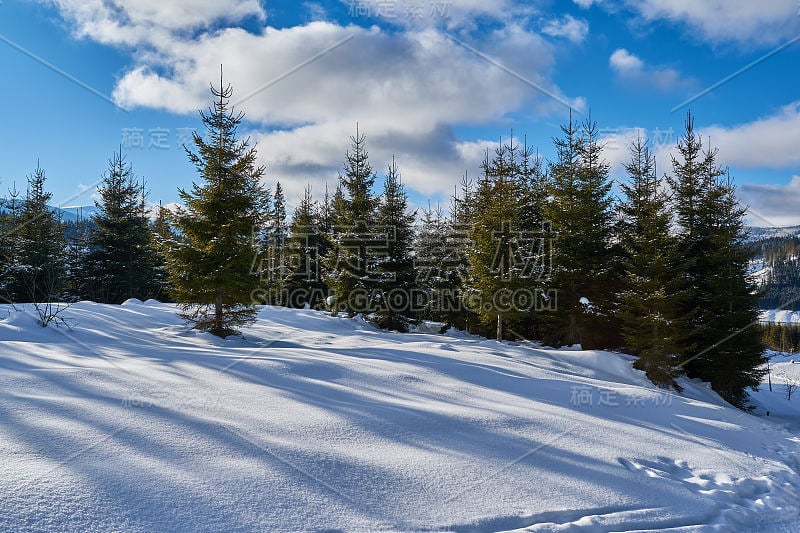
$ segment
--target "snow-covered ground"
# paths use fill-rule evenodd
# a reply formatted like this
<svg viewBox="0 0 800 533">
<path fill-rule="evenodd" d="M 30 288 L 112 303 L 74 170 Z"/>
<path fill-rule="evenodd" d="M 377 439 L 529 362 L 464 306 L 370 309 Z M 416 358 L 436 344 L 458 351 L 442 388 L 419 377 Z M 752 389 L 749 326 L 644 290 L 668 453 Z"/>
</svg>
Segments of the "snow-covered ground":
<svg viewBox="0 0 800 533">
<path fill-rule="evenodd" d="M 800 477 L 793 417 L 751 416 L 726 405 L 702 384 L 688 382 L 681 397 L 654 388 L 632 367 L 628 356 L 596 351 L 556 350 L 495 342 L 466 335 L 396 334 L 380 332 L 358 320 L 331 317 L 312 311 L 265 308 L 243 339 L 225 340 L 187 330 L 168 304 L 130 302 L 120 307 L 80 302 L 66 312 L 75 323 L 72 331 L 40 328 L 29 314 L 2 307 L 0 319 L 0 530 L 187 531 L 253 530 L 262 531 L 489 531 L 523 529 L 527 531 L 800 531 Z"/>
<path fill-rule="evenodd" d="M 757 408 L 754 412 L 759 415 L 766 415 L 767 411 L 775 422 L 779 422 L 800 437 L 800 354 L 787 354 L 768 350 L 770 376 L 764 378 L 762 385 L 756 393 L 751 394 L 752 402 Z M 787 388 L 791 388 L 791 397 L 789 396 Z M 771 391 L 769 384 L 771 380 Z"/>
<path fill-rule="evenodd" d="M 762 322 L 770 322 L 785 325 L 800 325 L 800 311 L 783 310 L 779 309 L 775 310 L 765 310 L 761 311 L 760 318 Z"/>
</svg>

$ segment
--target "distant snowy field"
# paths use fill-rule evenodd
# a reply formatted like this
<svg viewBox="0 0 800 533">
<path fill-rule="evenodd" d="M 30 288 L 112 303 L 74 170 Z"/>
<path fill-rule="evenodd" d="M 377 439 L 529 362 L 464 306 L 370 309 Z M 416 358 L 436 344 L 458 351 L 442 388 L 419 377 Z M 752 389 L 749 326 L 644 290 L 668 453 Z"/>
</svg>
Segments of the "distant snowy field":
<svg viewBox="0 0 800 533">
<path fill-rule="evenodd" d="M 786 325 L 800 325 L 800 311 L 782 310 L 765 310 L 761 312 L 760 319 L 763 322 L 769 322 Z"/>
<path fill-rule="evenodd" d="M 683 396 L 670 395 L 650 385 L 624 355 L 595 351 L 557 350 L 495 342 L 463 334 L 394 334 L 377 331 L 365 323 L 309 311 L 265 307 L 243 339 L 225 340 L 187 330 L 168 304 L 130 302 L 120 307 L 81 302 L 67 311 L 73 330 L 41 329 L 27 313 L 0 306 L 0 530 L 177 531 L 582 531 L 800 531 L 799 416 L 780 389 L 757 393 L 759 417 L 728 407 L 702 384 L 686 382 Z"/>
</svg>

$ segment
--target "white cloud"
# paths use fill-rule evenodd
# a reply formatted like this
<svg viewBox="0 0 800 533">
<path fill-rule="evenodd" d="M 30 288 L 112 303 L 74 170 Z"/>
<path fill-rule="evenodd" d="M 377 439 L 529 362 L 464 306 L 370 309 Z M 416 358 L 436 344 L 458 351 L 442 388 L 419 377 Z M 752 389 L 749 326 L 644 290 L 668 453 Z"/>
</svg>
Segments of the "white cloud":
<svg viewBox="0 0 800 533">
<path fill-rule="evenodd" d="M 623 81 L 632 83 L 639 86 L 653 87 L 662 90 L 668 90 L 686 88 L 694 84 L 691 80 L 684 79 L 677 70 L 667 67 L 654 67 L 646 65 L 644 61 L 624 48 L 620 48 L 614 51 L 609 58 L 609 66 Z"/>
<path fill-rule="evenodd" d="M 264 21 L 266 15 L 258 0 L 138 0 L 134 1 L 114 0 L 53 0 L 64 18 L 71 23 L 77 36 L 90 38 L 104 44 L 121 45 L 139 45 L 145 43 L 164 43 L 181 32 L 208 28 L 219 22 L 236 22 L 250 16 Z"/>
<path fill-rule="evenodd" d="M 796 175 L 791 178 L 790 182 L 784 185 L 758 184 L 745 184 L 738 188 L 739 195 L 745 205 L 749 206 L 748 218 L 750 223 L 757 226 L 783 226 L 800 224 L 800 176 Z"/>
<path fill-rule="evenodd" d="M 624 164 L 630 160 L 630 152 L 629 148 L 632 142 L 636 140 L 639 136 L 643 139 L 648 139 L 648 132 L 645 128 L 635 127 L 620 127 L 601 130 L 600 141 L 604 146 L 603 157 L 609 163 L 611 170 L 611 176 L 618 179 L 624 176 Z M 651 149 L 655 151 L 652 141 L 649 144 Z"/>
<path fill-rule="evenodd" d="M 365 19 L 374 19 L 378 18 L 399 26 L 420 28 L 427 27 L 443 27 L 450 30 L 461 29 L 474 29 L 476 16 L 502 21 L 518 20 L 522 17 L 535 14 L 538 10 L 527 3 L 514 0 L 405 0 L 401 1 L 385 0 L 341 0 L 348 5 L 348 14 L 354 22 L 363 23 Z"/>
<path fill-rule="evenodd" d="M 644 64 L 642 60 L 625 49 L 616 49 L 611 55 L 609 59 L 610 66 L 616 71 L 624 74 L 635 73 L 640 74 L 644 67 Z"/>
<path fill-rule="evenodd" d="M 267 17 L 256 0 L 203 1 L 187 18 L 178 16 L 192 4 L 187 0 L 172 2 L 113 3 L 101 0 L 58 0 L 63 14 L 75 27 L 76 33 L 104 43 L 130 47 L 135 64 L 120 76 L 112 95 L 121 106 L 153 108 L 176 113 L 193 113 L 209 104 L 208 82 L 219 79 L 219 65 L 224 63 L 225 79 L 234 86 L 233 103 L 246 98 L 237 108 L 246 112 L 262 161 L 267 164 L 270 183 L 280 179 L 290 197 L 300 194 L 307 180 L 319 192 L 324 181 L 334 182 L 357 121 L 366 135 L 374 169 L 380 172 L 395 152 L 407 185 L 424 194 L 449 193 L 466 168 L 475 171 L 483 153 L 473 142 L 456 139 L 450 125 L 493 123 L 521 109 L 540 116 L 563 110 L 563 105 L 520 79 L 526 79 L 579 109 L 585 104 L 582 98 L 568 98 L 549 77 L 554 66 L 554 47 L 545 38 L 524 28 L 522 20 L 508 20 L 530 8 L 514 8 L 511 0 L 436 3 L 447 5 L 445 26 L 407 26 L 401 32 L 321 21 L 280 29 L 267 26 L 255 33 L 228 23 L 244 17 Z M 447 36 L 448 28 L 480 13 L 503 21 L 471 41 L 468 28 L 457 35 L 477 49 L 519 75 L 514 77 Z M 309 60 L 335 43 L 342 45 L 310 62 Z"/>
<path fill-rule="evenodd" d="M 572 42 L 577 43 L 583 42 L 589 30 L 589 25 L 587 21 L 583 19 L 577 19 L 570 15 L 567 15 L 561 18 L 549 20 L 543 27 L 542 32 L 548 35 L 565 38 Z"/>
<path fill-rule="evenodd" d="M 766 1 L 738 0 L 608 0 L 601 2 L 589 0 L 574 0 L 584 8 L 594 3 L 603 5 L 612 10 L 623 4 L 635 12 L 644 23 L 663 20 L 686 26 L 688 36 L 713 43 L 736 42 L 744 46 L 777 44 L 800 33 L 800 13 L 796 0 L 772 0 Z"/>
<path fill-rule="evenodd" d="M 143 63 L 122 76 L 112 95 L 122 107 L 152 107 L 179 113 L 192 113 L 208 104 L 208 82 L 218 78 L 219 63 L 224 63 L 225 77 L 235 88 L 233 100 L 257 93 L 239 106 L 252 122 L 281 127 L 281 131 L 257 135 L 259 150 L 275 178 L 283 180 L 289 193 L 300 193 L 303 180 L 333 179 L 340 166 L 348 138 L 357 120 L 370 137 L 377 168 L 402 141 L 406 147 L 401 159 L 406 184 L 423 193 L 448 192 L 468 164 L 462 156 L 447 124 L 492 122 L 524 107 L 543 115 L 562 108 L 561 104 L 491 64 L 434 29 L 411 30 L 400 33 L 320 22 L 283 29 L 266 28 L 263 34 L 254 34 L 233 27 L 189 41 L 177 41 L 144 58 Z M 583 100 L 568 98 L 548 79 L 554 61 L 551 45 L 537 35 L 516 26 L 506 26 L 491 33 L 478 45 L 484 53 L 503 62 L 509 68 L 579 108 Z M 351 40 L 263 91 L 259 90 L 326 48 L 351 36 Z M 436 145 L 437 155 L 427 150 Z"/>
<path fill-rule="evenodd" d="M 750 122 L 728 127 L 715 125 L 703 127 L 698 125 L 696 131 L 705 146 L 713 146 L 719 149 L 717 160 L 719 164 L 730 167 L 735 178 L 737 168 L 768 168 L 796 172 L 800 166 L 800 101 L 785 106 L 773 114 Z M 746 183 L 738 186 L 738 194 L 743 203 L 750 206 L 749 223 L 756 225 L 785 225 L 800 224 L 800 176 L 794 175 L 789 183 L 781 185 Z M 606 150 L 603 154 L 612 166 L 612 176 L 619 178 L 625 177 L 622 165 L 629 159 L 628 147 L 639 128 L 619 128 L 605 133 Z M 676 153 L 677 136 L 682 132 L 646 131 L 642 129 L 643 137 L 650 137 L 660 173 L 672 173 L 671 156 Z"/>
<path fill-rule="evenodd" d="M 800 100 L 783 107 L 775 114 L 746 123 L 729 127 L 713 126 L 702 128 L 700 132 L 705 140 L 710 137 L 712 144 L 719 147 L 721 160 L 731 165 L 751 168 L 762 167 L 782 169 L 800 165 Z"/>
</svg>

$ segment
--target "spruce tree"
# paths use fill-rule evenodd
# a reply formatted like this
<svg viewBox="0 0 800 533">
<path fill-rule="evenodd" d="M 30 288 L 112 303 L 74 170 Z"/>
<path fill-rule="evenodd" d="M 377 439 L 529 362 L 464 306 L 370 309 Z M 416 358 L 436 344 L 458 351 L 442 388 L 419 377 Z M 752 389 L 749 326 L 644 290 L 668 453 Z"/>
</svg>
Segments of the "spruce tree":
<svg viewBox="0 0 800 533">
<path fill-rule="evenodd" d="M 145 196 L 143 187 L 134 176 L 131 165 L 126 163 L 120 149 L 109 161 L 109 168 L 98 188 L 99 200 L 94 203 L 100 211 L 91 218 L 96 227 L 89 238 L 90 251 L 85 258 L 85 277 L 84 296 L 96 302 L 119 304 L 130 298 L 146 299 L 154 295 L 155 266 L 150 247 L 150 230 L 145 205 Z"/>
<path fill-rule="evenodd" d="M 458 265 L 455 261 L 448 237 L 451 233 L 451 225 L 440 206 L 433 210 L 430 206 L 422 211 L 421 219 L 414 244 L 415 289 L 419 296 L 413 303 L 417 318 L 427 320 L 443 322 L 445 330 L 455 324 L 452 315 L 458 312 L 459 292 L 461 280 L 454 275 Z"/>
<path fill-rule="evenodd" d="M 286 306 L 300 308 L 304 307 L 317 308 L 327 295 L 327 288 L 320 278 L 321 260 L 324 249 L 323 223 L 320 219 L 320 212 L 313 199 L 310 187 L 306 187 L 304 195 L 296 209 L 292 218 L 287 245 L 287 249 L 289 274 L 285 281 L 285 293 L 287 297 Z"/>
<path fill-rule="evenodd" d="M 740 206 L 735 195 L 735 189 L 725 177 L 725 172 L 716 161 L 717 149 L 703 147 L 702 139 L 695 133 L 693 116 L 688 112 L 684 132 L 678 142 L 679 157 L 673 157 L 673 175 L 670 180 L 674 195 L 674 206 L 679 226 L 676 260 L 686 297 L 683 312 L 690 320 L 682 365 L 688 376 L 709 381 L 713 389 L 735 406 L 746 408 L 747 388 L 757 387 L 764 372 L 760 367 L 764 362 L 761 335 L 757 327 L 758 315 L 758 292 L 748 272 L 751 250 L 747 244 L 744 223 L 745 209 Z"/>
<path fill-rule="evenodd" d="M 53 195 L 45 190 L 46 173 L 37 163 L 37 167 L 28 178 L 28 187 L 24 198 L 18 208 L 14 207 L 9 234 L 12 240 L 10 259 L 6 272 L 8 299 L 15 302 L 47 303 L 62 300 L 66 284 L 65 259 L 65 243 L 63 229 L 60 219 L 49 204 Z"/>
<path fill-rule="evenodd" d="M 508 144 L 499 146 L 491 160 L 487 156 L 483 164 L 483 175 L 470 199 L 469 218 L 469 239 L 471 244 L 468 254 L 469 274 L 466 297 L 470 308 L 476 313 L 485 327 L 493 329 L 497 340 L 504 340 L 506 326 L 522 321 L 531 310 L 520 308 L 514 300 L 514 296 L 527 287 L 526 263 L 521 256 L 525 253 L 521 237 L 524 223 L 521 217 L 523 212 L 522 197 L 519 185 L 518 147 L 512 138 Z"/>
<path fill-rule="evenodd" d="M 266 302 L 275 305 L 285 305 L 283 292 L 285 279 L 289 274 L 287 262 L 286 248 L 288 239 L 288 230 L 285 199 L 281 185 L 278 181 L 273 195 L 271 208 L 265 210 L 266 222 L 262 239 L 262 264 L 261 268 L 262 286 L 267 292 Z"/>
<path fill-rule="evenodd" d="M 86 267 L 86 259 L 90 250 L 89 244 L 94 225 L 91 220 L 83 216 L 82 208 L 76 208 L 76 220 L 65 223 L 66 252 L 67 289 L 70 299 L 79 299 L 85 297 L 85 290 L 88 280 L 88 273 Z"/>
<path fill-rule="evenodd" d="M 156 216 L 150 227 L 149 251 L 152 255 L 151 261 L 153 266 L 153 284 L 154 292 L 152 297 L 162 302 L 169 302 L 173 301 L 172 293 L 174 289 L 169 281 L 168 254 L 170 249 L 175 246 L 178 238 L 170 223 L 170 212 L 160 202 L 156 210 Z"/>
<path fill-rule="evenodd" d="M 258 286 L 258 275 L 251 268 L 259 247 L 252 236 L 264 223 L 261 208 L 268 200 L 260 181 L 265 169 L 256 165 L 256 149 L 249 144 L 249 139 L 238 140 L 237 129 L 244 117 L 243 112 L 235 113 L 229 103 L 233 92 L 230 85 L 224 86 L 221 76 L 219 89 L 211 87 L 212 94 L 216 99 L 208 112 L 199 112 L 207 132 L 207 141 L 195 132 L 192 137 L 197 152 L 184 147 L 189 159 L 195 166 L 201 181 L 194 183 L 190 192 L 179 188 L 179 194 L 185 206 L 177 211 L 173 219 L 180 238 L 169 252 L 168 261 L 175 299 L 182 304 L 182 316 L 193 323 L 194 327 L 222 337 L 237 333 L 238 327 L 254 320 L 256 311 L 252 293 Z"/>
<path fill-rule="evenodd" d="M 546 219 L 551 222 L 558 237 L 554 247 L 552 280 L 553 286 L 557 291 L 557 311 L 541 315 L 545 322 L 545 341 L 554 345 L 582 344 L 586 347 L 613 346 L 617 341 L 611 318 L 615 308 L 609 297 L 615 292 L 618 261 L 613 248 L 614 217 L 610 193 L 609 166 L 602 158 L 602 145 L 599 140 L 597 127 L 589 116 L 580 128 L 572 120 L 570 115 L 570 122 L 562 127 L 563 137 L 554 139 L 558 158 L 549 164 L 548 175 L 549 198 L 545 206 Z"/>
<path fill-rule="evenodd" d="M 11 266 L 14 260 L 14 246 L 13 229 L 17 223 L 19 204 L 18 198 L 19 194 L 16 188 L 11 188 L 7 199 L 3 199 L 0 203 L 0 302 L 5 303 L 10 302 L 11 278 Z"/>
<path fill-rule="evenodd" d="M 416 212 L 408 212 L 408 200 L 394 156 L 388 169 L 384 185 L 384 189 L 377 215 L 377 231 L 386 235 L 384 255 L 378 259 L 376 285 L 379 297 L 375 322 L 381 328 L 398 331 L 408 331 L 408 319 L 411 317 L 412 293 L 415 277 L 413 255 L 414 225 Z"/>
<path fill-rule="evenodd" d="M 369 163 L 365 135 L 359 133 L 357 128 L 356 135 L 350 137 L 352 147 L 346 154 L 344 173 L 339 176 L 339 183 L 331 203 L 331 229 L 329 235 L 331 247 L 325 259 L 325 280 L 333 294 L 329 297 L 332 313 L 343 311 L 351 316 L 357 313 L 367 314 L 374 311 L 376 303 L 373 299 L 375 284 L 375 269 L 376 247 L 380 246 L 380 237 L 375 230 L 376 215 L 379 199 L 373 194 L 372 189 L 376 178 Z"/>
<path fill-rule="evenodd" d="M 759 296 L 756 285 L 749 272 L 751 254 L 744 222 L 747 209 L 739 204 L 730 178 L 724 179 L 722 169 L 714 167 L 716 149 L 708 149 L 703 160 L 708 164 L 706 193 L 701 200 L 701 225 L 708 233 L 709 247 L 700 263 L 704 268 L 698 293 L 700 305 L 696 335 L 698 341 L 697 350 L 685 364 L 687 374 L 710 382 L 713 389 L 729 402 L 740 408 L 747 408 L 747 389 L 757 389 L 764 374 L 764 347 L 758 327 L 760 311 L 758 303 Z"/>
<path fill-rule="evenodd" d="M 633 366 L 644 371 L 652 382 L 665 387 L 677 387 L 674 378 L 678 373 L 679 357 L 685 346 L 686 329 L 688 324 L 681 305 L 682 292 L 673 260 L 676 242 L 671 233 L 671 214 L 669 210 L 669 196 L 663 186 L 663 180 L 656 175 L 655 160 L 644 140 L 639 136 L 630 146 L 631 159 L 625 166 L 629 181 L 620 185 L 626 199 L 621 207 L 623 218 L 621 241 L 624 254 L 623 264 L 625 268 L 624 288 L 620 294 L 621 306 L 620 314 L 623 338 L 627 349 L 638 357 Z"/>
<path fill-rule="evenodd" d="M 469 283 L 470 277 L 469 256 L 473 249 L 470 237 L 475 206 L 475 186 L 466 171 L 455 190 L 450 203 L 450 216 L 444 225 L 442 259 L 440 264 L 444 274 L 440 281 L 443 286 L 438 294 L 439 304 L 436 309 L 440 312 L 446 328 L 450 326 L 476 333 L 481 321 L 469 304 L 470 290 Z"/>
</svg>

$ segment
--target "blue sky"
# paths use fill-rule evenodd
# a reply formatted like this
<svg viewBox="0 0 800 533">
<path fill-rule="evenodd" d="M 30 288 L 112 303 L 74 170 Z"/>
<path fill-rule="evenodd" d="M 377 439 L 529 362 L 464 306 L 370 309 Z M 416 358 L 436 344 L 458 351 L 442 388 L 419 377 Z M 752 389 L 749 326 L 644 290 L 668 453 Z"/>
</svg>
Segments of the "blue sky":
<svg viewBox="0 0 800 533">
<path fill-rule="evenodd" d="M 208 83 L 217 79 L 220 62 L 236 93 L 233 99 L 249 117 L 241 130 L 256 142 L 271 186 L 279 179 L 293 201 L 308 182 L 318 194 L 334 182 L 357 121 L 366 134 L 373 167 L 381 174 L 394 153 L 416 205 L 446 200 L 465 170 L 474 175 L 484 150 L 512 131 L 550 156 L 551 141 L 572 105 L 581 120 L 590 110 L 607 142 L 606 157 L 619 178 L 627 139 L 641 128 L 653 142 L 661 171 L 669 171 L 669 155 L 689 107 L 696 117 L 696 127 L 720 149 L 720 161 L 730 166 L 743 200 L 752 207 L 751 221 L 759 225 L 800 223 L 800 92 L 799 87 L 800 41 L 787 45 L 800 36 L 800 15 L 796 0 L 773 0 L 765 5 L 739 0 L 593 0 L 518 2 L 511 0 L 365 0 L 318 2 L 238 0 L 106 0 L 5 1 L 0 6 L 0 57 L 3 67 L 0 188 L 21 187 L 38 160 L 47 173 L 55 204 L 86 205 L 113 151 L 121 145 L 136 174 L 147 180 L 151 201 L 176 202 L 178 187 L 189 187 L 196 176 L 179 144 L 201 125 L 196 110 L 209 104 Z M 756 63 L 704 95 L 697 95 L 752 63 Z M 696 96 L 689 106 L 673 108 Z"/>
</svg>

